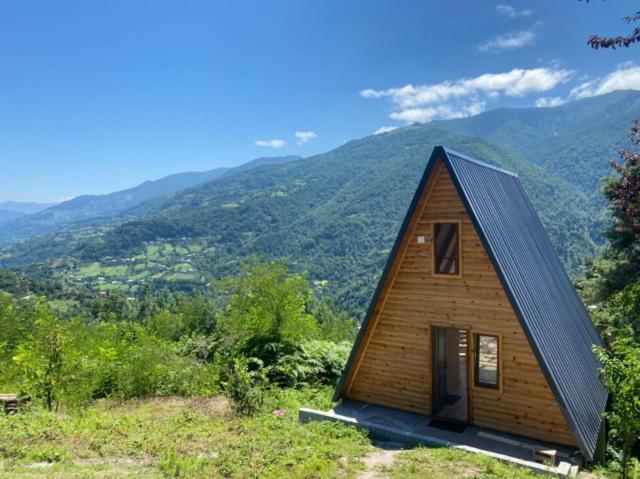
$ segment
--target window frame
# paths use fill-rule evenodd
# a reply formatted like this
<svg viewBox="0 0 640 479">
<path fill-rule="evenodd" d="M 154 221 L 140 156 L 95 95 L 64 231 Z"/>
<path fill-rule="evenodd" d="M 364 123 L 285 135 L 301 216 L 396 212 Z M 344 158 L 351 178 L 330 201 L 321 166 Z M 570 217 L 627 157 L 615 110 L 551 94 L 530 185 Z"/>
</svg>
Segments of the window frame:
<svg viewBox="0 0 640 479">
<path fill-rule="evenodd" d="M 496 390 L 501 390 L 501 383 L 502 373 L 501 369 L 502 357 L 502 343 L 500 334 L 474 332 L 474 340 L 473 344 L 474 350 L 474 386 L 484 388 Z M 495 384 L 483 382 L 480 379 L 479 371 L 480 363 L 480 337 L 488 337 L 495 338 L 497 345 L 496 370 L 496 380 Z"/>
<path fill-rule="evenodd" d="M 462 262 L 462 224 L 461 220 L 455 219 L 442 219 L 444 220 L 433 221 L 431 229 L 432 235 L 432 276 L 440 278 L 460 278 L 462 275 L 463 260 Z M 457 247 L 458 253 L 458 264 L 457 273 L 453 274 L 437 272 L 437 247 L 436 226 L 442 224 L 456 224 L 458 231 L 458 243 Z"/>
</svg>

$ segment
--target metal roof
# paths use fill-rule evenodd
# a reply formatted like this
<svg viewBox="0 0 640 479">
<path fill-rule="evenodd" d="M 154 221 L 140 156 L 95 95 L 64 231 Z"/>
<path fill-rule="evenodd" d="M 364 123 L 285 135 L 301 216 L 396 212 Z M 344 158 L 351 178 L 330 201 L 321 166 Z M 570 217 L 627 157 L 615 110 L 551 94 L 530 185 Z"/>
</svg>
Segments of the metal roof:
<svg viewBox="0 0 640 479">
<path fill-rule="evenodd" d="M 388 261 L 336 392 L 338 398 L 392 263 L 436 159 L 442 159 L 491 260 L 543 372 L 570 427 L 582 451 L 589 460 L 593 458 L 608 394 L 598 377 L 599 364 L 592 352 L 593 345 L 602 345 L 600 338 L 584 306 L 578 296 L 517 176 L 510 172 L 503 170 L 443 147 L 435 147 L 427 166 Z"/>
</svg>

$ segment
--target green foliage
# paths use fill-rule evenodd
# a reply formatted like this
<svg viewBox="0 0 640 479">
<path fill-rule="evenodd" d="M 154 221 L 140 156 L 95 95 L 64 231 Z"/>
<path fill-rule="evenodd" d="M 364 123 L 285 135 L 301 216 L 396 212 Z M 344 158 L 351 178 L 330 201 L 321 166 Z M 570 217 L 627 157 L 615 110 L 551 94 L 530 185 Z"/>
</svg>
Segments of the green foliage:
<svg viewBox="0 0 640 479">
<path fill-rule="evenodd" d="M 616 338 L 620 336 L 625 337 L 632 337 L 636 343 L 640 344 L 640 283 L 629 284 L 629 285 L 620 291 L 610 296 L 605 306 L 593 312 L 592 315 L 594 321 L 607 339 Z"/>
<path fill-rule="evenodd" d="M 283 260 L 268 262 L 257 260 L 244 266 L 244 273 L 237 278 L 224 282 L 224 287 L 230 294 L 230 299 L 221 327 L 224 333 L 234 342 L 253 343 L 275 343 L 313 337 L 317 334 L 317 324 L 312 315 L 306 311 L 311 299 L 311 293 L 305 276 L 300 274 L 289 274 L 288 264 Z"/>
<path fill-rule="evenodd" d="M 523 467 L 519 467 L 512 464 L 497 461 L 484 455 L 471 453 L 457 449 L 447 448 L 437 448 L 419 447 L 415 449 L 400 452 L 391 466 L 383 466 L 382 472 L 395 479 L 422 479 L 463 478 L 468 477 L 494 479 L 504 478 L 515 479 L 523 479 L 546 478 L 550 479 L 554 476 L 540 474 Z"/>
<path fill-rule="evenodd" d="M 59 230 L 70 224 L 82 221 L 86 224 L 91 220 L 95 224 L 101 224 L 125 211 L 147 202 L 153 204 L 155 199 L 165 197 L 224 176 L 229 176 L 243 171 L 247 171 L 262 165 L 273 164 L 282 164 L 301 159 L 292 155 L 290 156 L 259 158 L 233 168 L 218 168 L 203 172 L 187 172 L 170 175 L 154 181 L 147 181 L 135 187 L 104 195 L 80 196 L 27 216 L 22 216 L 13 221 L 2 221 L 2 211 L 0 211 L 0 244 L 7 244 L 31 236 L 42 235 Z"/>
<path fill-rule="evenodd" d="M 612 162 L 614 175 L 605 180 L 603 191 L 609 203 L 609 208 L 612 214 L 613 222 L 607 234 L 612 247 L 616 250 L 627 254 L 631 267 L 637 271 L 640 266 L 640 120 L 634 120 L 633 126 L 629 131 L 629 136 L 634 149 L 625 149 L 620 152 L 621 162 Z"/>
<path fill-rule="evenodd" d="M 640 120 L 635 120 L 629 132 L 632 148 L 627 148 L 620 151 L 621 161 L 612 162 L 613 174 L 605 179 L 602 192 L 608 201 L 612 221 L 606 232 L 609 243 L 598 259 L 588 261 L 586 278 L 581 285 L 587 298 L 592 301 L 603 301 L 613 294 L 623 289 L 628 285 L 640 281 Z"/>
<path fill-rule="evenodd" d="M 45 261 L 35 270 L 44 277 L 54 277 L 79 286 L 89 281 L 94 289 L 114 288 L 137 295 L 143 284 L 151 282 L 176 291 L 202 287 L 206 278 L 221 278 L 241 271 L 241 259 L 257 253 L 269 258 L 291 257 L 294 271 L 306 271 L 317 296 L 330 297 L 347 313 L 361 318 L 433 146 L 443 144 L 518 173 L 561 259 L 572 274 L 581 273 L 585 256 L 593 256 L 604 241 L 602 233 L 609 221 L 605 214 L 605 201 L 593 191 L 607 172 L 613 152 L 625 145 L 624 130 L 630 119 L 640 115 L 640 97 L 637 92 L 616 92 L 553 108 L 500 109 L 471 118 L 408 126 L 386 134 L 366 137 L 305 161 L 269 166 L 229 175 L 169 197 L 162 197 L 128 211 L 127 220 L 66 230 L 48 237 L 30 239 L 0 252 L 0 262 L 9 267 L 22 267 Z M 105 282 L 85 276 L 86 266 L 99 262 Z M 199 249 L 190 251 L 191 273 L 182 268 L 185 258 L 179 252 L 195 243 Z"/>
<path fill-rule="evenodd" d="M 629 338 L 621 338 L 614 342 L 610 351 L 597 347 L 595 351 L 602 364 L 601 373 L 602 380 L 611 393 L 611 406 L 606 414 L 610 427 L 610 433 L 622 449 L 622 478 L 627 479 L 631 461 L 633 448 L 636 442 L 640 441 L 640 380 L 640 347 Z"/>
<path fill-rule="evenodd" d="M 232 358 L 228 365 L 228 377 L 225 387 L 225 391 L 231 402 L 231 408 L 236 415 L 249 416 L 256 414 L 263 406 L 267 382 L 266 376 L 264 374 L 262 361 L 256 358 Z"/>
<path fill-rule="evenodd" d="M 347 341 L 351 343 L 355 338 L 358 327 L 357 322 L 347 314 L 339 310 L 326 296 L 313 302 L 310 306 L 310 312 L 316 320 L 318 324 L 320 337 L 327 340 L 335 342 Z"/>
<path fill-rule="evenodd" d="M 46 281 L 41 279 L 36 279 L 27 275 L 0 269 L 0 292 L 6 292 L 16 296 L 27 296 L 32 294 L 39 295 L 44 295 L 50 297 L 56 297 L 61 295 L 63 289 L 61 284 L 57 282 Z"/>
<path fill-rule="evenodd" d="M 587 258 L 585 261 L 585 276 L 577 281 L 577 285 L 581 292 L 583 298 L 588 302 L 593 303 L 597 303 L 605 301 L 614 293 L 621 290 L 629 283 L 630 273 L 627 256 L 623 253 L 616 251 L 609 246 L 605 246 L 602 250 L 597 258 Z"/>
<path fill-rule="evenodd" d="M 66 327 L 53 314 L 43 297 L 34 306 L 34 331 L 25 341 L 19 344 L 13 359 L 21 369 L 25 380 L 24 385 L 25 391 L 42 400 L 48 410 L 57 407 L 61 393 L 71 380 L 75 366 L 71 361 L 72 351 L 70 347 L 70 335 Z"/>
<path fill-rule="evenodd" d="M 278 358 L 266 371 L 270 381 L 283 387 L 300 387 L 315 384 L 335 384 L 346 364 L 351 348 L 351 342 L 336 343 L 329 341 L 312 340 L 303 342 L 293 351 Z"/>
<path fill-rule="evenodd" d="M 36 408 L 15 416 L 0 416 L 0 477 L 80 477 L 84 478 L 125 477 L 137 478 L 186 477 L 219 477 L 238 479 L 258 477 L 268 479 L 291 478 L 344 479 L 355 476 L 362 467 L 359 460 L 367 452 L 370 442 L 364 432 L 344 425 L 327 423 L 299 424 L 296 412 L 302 405 L 327 409 L 331 405 L 331 389 L 273 390 L 266 394 L 264 411 L 252 416 L 232 415 L 224 398 L 185 398 L 169 397 L 121 402 L 101 400 L 90 405 L 84 410 L 73 414 L 52 414 Z M 54 461 L 50 467 L 38 469 L 30 463 L 47 460 Z M 271 414 L 276 408 L 287 412 L 282 417 Z"/>
<path fill-rule="evenodd" d="M 210 461 L 204 460 L 196 456 L 182 455 L 174 450 L 169 450 L 164 456 L 158 464 L 158 469 L 166 479 L 176 479 L 197 478 L 206 477 L 211 467 Z"/>
<path fill-rule="evenodd" d="M 227 296 L 219 297 L 196 292 L 190 295 L 156 291 L 148 286 L 140 299 L 122 297 L 117 294 L 76 303 L 18 300 L 5 293 L 0 294 L 0 387 L 28 393 L 48 407 L 78 408 L 95 399 L 106 398 L 128 399 L 161 395 L 214 395 L 225 385 L 240 413 L 246 413 L 259 407 L 266 382 L 284 385 L 326 384 L 335 381 L 348 353 L 348 345 L 313 339 L 320 334 L 333 338 L 343 338 L 353 326 L 353 320 L 335 312 L 326 301 L 314 309 L 313 296 L 304 275 L 291 273 L 284 261 L 268 263 L 257 261 L 247 265 L 243 276 L 223 282 Z M 312 310 L 317 310 L 324 327 L 319 327 Z M 255 362 L 245 363 L 245 357 L 256 357 Z M 232 373 L 225 372 L 230 363 Z"/>
</svg>

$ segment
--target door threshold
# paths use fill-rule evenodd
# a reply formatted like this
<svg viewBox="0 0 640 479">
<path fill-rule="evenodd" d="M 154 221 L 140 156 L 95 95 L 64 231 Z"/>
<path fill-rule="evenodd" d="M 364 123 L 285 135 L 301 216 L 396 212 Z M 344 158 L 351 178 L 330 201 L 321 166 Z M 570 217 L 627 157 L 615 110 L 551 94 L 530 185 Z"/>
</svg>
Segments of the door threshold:
<svg viewBox="0 0 640 479">
<path fill-rule="evenodd" d="M 434 428 L 456 433 L 462 433 L 467 428 L 467 424 L 459 422 L 448 420 L 441 419 L 437 418 L 433 418 L 428 425 L 428 427 Z"/>
</svg>

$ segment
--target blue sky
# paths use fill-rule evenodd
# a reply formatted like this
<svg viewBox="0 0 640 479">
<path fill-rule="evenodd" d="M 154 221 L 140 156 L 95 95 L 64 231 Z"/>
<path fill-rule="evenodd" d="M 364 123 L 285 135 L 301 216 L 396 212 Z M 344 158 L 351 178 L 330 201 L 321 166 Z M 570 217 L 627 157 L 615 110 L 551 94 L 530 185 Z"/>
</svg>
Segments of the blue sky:
<svg viewBox="0 0 640 479">
<path fill-rule="evenodd" d="M 23 0 L 2 2 L 0 12 L 0 199 L 51 201 L 87 193 L 107 193 L 176 172 L 235 165 L 259 156 L 288 154 L 311 155 L 339 146 L 345 141 L 411 122 L 468 115 L 500 106 L 551 105 L 620 88 L 640 88 L 640 68 L 634 64 L 640 47 L 596 52 L 586 47 L 586 39 L 591 33 L 616 34 L 632 30 L 620 18 L 638 10 L 633 0 L 585 3 L 569 0 L 507 2 L 473 1 L 264 1 L 244 2 L 184 1 L 34 2 Z"/>
</svg>

